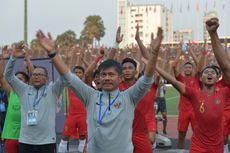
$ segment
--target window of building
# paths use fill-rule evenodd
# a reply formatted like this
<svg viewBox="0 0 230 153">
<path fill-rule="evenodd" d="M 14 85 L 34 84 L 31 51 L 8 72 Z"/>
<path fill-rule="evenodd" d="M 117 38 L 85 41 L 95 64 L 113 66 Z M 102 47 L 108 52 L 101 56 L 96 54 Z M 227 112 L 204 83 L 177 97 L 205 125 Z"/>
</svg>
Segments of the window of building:
<svg viewBox="0 0 230 153">
<path fill-rule="evenodd" d="M 132 9 L 129 11 L 134 12 L 136 11 L 136 9 Z"/>
<path fill-rule="evenodd" d="M 135 17 L 143 17 L 143 14 L 136 14 Z"/>
<path fill-rule="evenodd" d="M 143 32 L 139 32 L 140 37 L 143 37 Z"/>
</svg>

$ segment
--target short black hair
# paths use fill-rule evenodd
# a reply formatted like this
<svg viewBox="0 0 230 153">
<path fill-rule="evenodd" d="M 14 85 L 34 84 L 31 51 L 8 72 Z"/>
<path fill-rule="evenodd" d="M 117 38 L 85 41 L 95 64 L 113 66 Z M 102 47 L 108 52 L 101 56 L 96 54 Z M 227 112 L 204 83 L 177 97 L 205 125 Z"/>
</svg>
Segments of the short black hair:
<svg viewBox="0 0 230 153">
<path fill-rule="evenodd" d="M 100 74 L 101 72 L 102 71 L 109 68 L 113 67 L 118 74 L 121 75 L 122 73 L 122 67 L 120 63 L 112 59 L 107 59 L 109 60 L 106 60 L 100 64 L 98 68 Z"/>
<path fill-rule="evenodd" d="M 23 75 L 24 78 L 26 82 L 29 82 L 30 78 L 28 74 L 25 72 L 23 71 L 19 71 L 15 73 L 15 77 L 16 76 L 19 74 Z"/>
<path fill-rule="evenodd" d="M 130 64 L 131 62 L 134 66 L 136 70 L 137 67 L 137 64 L 135 60 L 131 58 L 125 58 L 124 60 L 123 58 L 122 65 L 129 62 Z"/>
<path fill-rule="evenodd" d="M 188 61 L 184 63 L 184 67 L 186 65 L 191 65 L 193 68 L 193 64 L 189 61 Z"/>
<path fill-rule="evenodd" d="M 201 72 L 201 76 L 205 70 L 209 68 L 213 69 L 216 73 L 218 78 L 220 75 L 220 73 L 218 72 L 220 72 L 218 68 L 218 66 L 213 65 L 210 65 L 206 66 Z"/>
<path fill-rule="evenodd" d="M 34 69 L 39 69 L 39 68 L 44 70 L 45 75 L 48 76 L 48 71 L 46 67 L 40 66 L 35 66 L 37 67 L 33 69 L 36 70 Z"/>
<path fill-rule="evenodd" d="M 78 65 L 73 68 L 73 72 L 77 69 L 81 70 L 83 73 L 84 74 L 85 73 L 85 69 L 81 66 Z"/>
<path fill-rule="evenodd" d="M 95 70 L 93 74 L 93 75 L 94 80 L 96 76 L 99 75 L 99 70 L 97 70 L 99 69 Z"/>
</svg>

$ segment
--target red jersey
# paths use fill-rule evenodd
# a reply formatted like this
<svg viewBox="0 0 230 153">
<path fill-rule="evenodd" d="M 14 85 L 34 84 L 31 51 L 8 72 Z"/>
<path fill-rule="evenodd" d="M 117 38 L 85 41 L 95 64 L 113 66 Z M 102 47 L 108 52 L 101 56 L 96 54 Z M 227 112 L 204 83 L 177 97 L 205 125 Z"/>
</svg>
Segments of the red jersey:
<svg viewBox="0 0 230 153">
<path fill-rule="evenodd" d="M 154 101 L 157 87 L 155 86 L 157 85 L 152 85 L 149 92 L 147 93 L 137 105 L 134 112 L 134 118 L 132 128 L 133 129 L 132 140 L 134 147 L 134 153 L 152 153 L 152 145 L 149 140 L 148 137 L 148 132 L 156 131 L 155 111 L 154 110 Z M 129 86 L 124 82 L 122 82 L 121 84 L 120 82 L 119 89 L 122 91 L 127 89 L 131 86 Z"/>
<path fill-rule="evenodd" d="M 155 113 L 154 108 L 154 99 L 156 92 L 157 87 L 155 86 L 157 85 L 153 84 L 150 89 L 150 90 L 142 99 L 137 105 L 135 109 L 134 115 L 133 128 L 133 133 L 136 134 L 148 134 L 148 132 L 152 131 L 156 131 Z M 128 86 L 125 82 L 121 82 L 119 86 L 119 88 L 122 92 L 123 91 L 129 88 L 131 86 Z"/>
<path fill-rule="evenodd" d="M 68 108 L 68 114 L 71 115 L 85 114 L 86 116 L 86 109 L 84 105 L 81 101 L 81 100 L 77 98 L 73 92 L 68 88 L 69 105 Z"/>
<path fill-rule="evenodd" d="M 199 80 L 196 76 L 186 77 L 185 77 L 181 74 L 180 74 L 175 78 L 179 81 L 185 84 L 185 86 L 187 86 L 191 88 L 199 89 L 200 87 Z M 191 104 L 189 100 L 184 96 L 180 94 L 180 97 L 178 109 L 180 111 L 191 111 L 193 109 Z"/>
<path fill-rule="evenodd" d="M 219 82 L 218 80 L 218 83 L 216 85 L 217 88 L 221 88 L 229 86 L 228 85 L 225 81 L 223 77 Z M 224 104 L 224 111 L 230 111 L 230 98 L 228 98 L 226 102 Z"/>
<path fill-rule="evenodd" d="M 209 95 L 200 90 L 195 90 L 187 86 L 186 87 L 186 93 L 183 95 L 185 96 L 191 101 L 195 115 L 196 120 L 196 124 L 195 128 L 193 132 L 192 141 L 192 143 L 197 144 L 202 148 L 219 147 L 223 147 L 223 127 L 222 125 L 223 121 L 223 117 L 224 103 L 229 96 L 229 88 L 227 87 L 219 89 L 217 88 L 214 93 L 215 94 Z"/>
</svg>

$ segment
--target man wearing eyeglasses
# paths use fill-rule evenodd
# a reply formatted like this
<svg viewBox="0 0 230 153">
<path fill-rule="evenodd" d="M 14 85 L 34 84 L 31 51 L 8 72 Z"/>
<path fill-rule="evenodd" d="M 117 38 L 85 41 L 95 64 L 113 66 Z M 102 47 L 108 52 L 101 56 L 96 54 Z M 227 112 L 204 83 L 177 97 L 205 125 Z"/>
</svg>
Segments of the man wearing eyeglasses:
<svg viewBox="0 0 230 153">
<path fill-rule="evenodd" d="M 28 85 L 17 79 L 13 73 L 14 68 L 17 57 L 23 56 L 24 52 L 22 50 L 24 46 L 21 45 L 13 51 L 5 69 L 5 77 L 8 82 L 19 97 L 21 104 L 21 125 L 19 141 L 19 153 L 56 153 L 56 143 L 55 122 L 56 106 L 59 98 L 63 90 L 64 86 L 61 78 L 58 78 L 54 83 L 47 84 L 48 80 L 48 73 L 45 67 L 37 67 L 33 70 L 31 80 L 31 85 Z"/>
</svg>

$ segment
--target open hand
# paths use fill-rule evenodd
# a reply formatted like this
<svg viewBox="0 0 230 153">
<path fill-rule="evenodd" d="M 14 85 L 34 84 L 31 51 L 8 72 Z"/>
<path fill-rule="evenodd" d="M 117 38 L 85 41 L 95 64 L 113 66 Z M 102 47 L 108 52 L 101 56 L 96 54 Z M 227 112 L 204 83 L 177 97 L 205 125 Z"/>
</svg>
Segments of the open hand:
<svg viewBox="0 0 230 153">
<path fill-rule="evenodd" d="M 50 33 L 48 33 L 48 36 L 44 36 L 46 35 L 40 30 L 39 30 L 36 35 L 39 43 L 40 43 L 42 47 L 46 50 L 48 54 L 55 50 L 56 49 L 56 45 L 55 40 L 54 41 Z"/>
<path fill-rule="evenodd" d="M 20 57 L 24 57 L 25 55 L 25 50 L 24 52 L 25 44 L 22 42 L 18 42 L 20 43 L 16 43 L 16 44 L 12 46 L 12 49 L 8 48 L 7 51 L 9 54 L 11 51 L 11 55 L 17 58 Z"/>
<path fill-rule="evenodd" d="M 116 43 L 120 44 L 118 43 L 122 42 L 123 38 L 123 33 L 121 36 L 121 27 L 119 26 L 116 33 Z"/>
<path fill-rule="evenodd" d="M 161 43 L 163 39 L 163 31 L 161 27 L 158 28 L 157 36 L 154 40 L 153 32 L 151 35 L 151 43 L 150 44 L 152 51 L 153 54 L 157 54 L 159 51 Z"/>
</svg>

